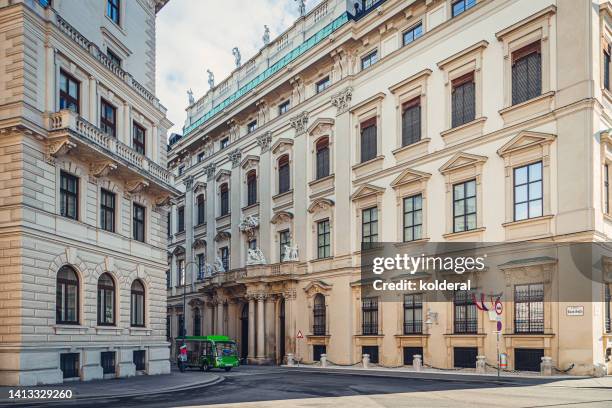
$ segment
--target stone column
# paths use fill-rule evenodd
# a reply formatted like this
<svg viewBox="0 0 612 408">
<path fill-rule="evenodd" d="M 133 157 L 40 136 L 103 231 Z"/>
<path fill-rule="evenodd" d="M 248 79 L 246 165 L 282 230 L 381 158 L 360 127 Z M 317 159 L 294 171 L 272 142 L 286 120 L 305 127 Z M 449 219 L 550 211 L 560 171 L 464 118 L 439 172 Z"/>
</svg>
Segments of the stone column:
<svg viewBox="0 0 612 408">
<path fill-rule="evenodd" d="M 159 152 L 159 142 L 160 142 L 158 138 L 159 134 L 158 125 L 153 123 L 151 130 L 151 135 L 150 139 L 146 145 L 147 147 L 146 152 L 148 157 L 152 159 L 156 163 L 158 163 L 159 157 L 158 158 Z"/>
<path fill-rule="evenodd" d="M 258 245 L 269 263 L 278 262 L 278 257 L 271 249 L 274 238 L 271 232 L 271 227 L 270 220 L 272 216 L 272 193 L 271 189 L 274 184 L 271 173 L 271 158 L 270 147 L 272 139 L 271 131 L 258 136 L 257 142 L 261 149 L 259 165 L 258 184 L 258 197 L 260 205 L 260 215 L 259 238 Z"/>
<path fill-rule="evenodd" d="M 53 112 L 60 110 L 56 108 L 56 101 L 59 95 L 57 84 L 59 81 L 59 71 L 55 61 L 55 48 L 48 46 L 45 48 L 46 54 L 46 102 L 46 111 Z"/>
<path fill-rule="evenodd" d="M 206 302 L 206 327 L 206 334 L 209 335 L 214 334 L 214 305 L 213 303 L 209 301 L 210 302 Z"/>
<path fill-rule="evenodd" d="M 216 231 L 216 220 L 215 222 L 216 214 L 216 200 L 217 198 L 214 177 L 215 169 L 216 167 L 214 163 L 209 165 L 204 169 L 207 175 L 206 194 L 206 218 L 208 235 L 206 249 L 206 255 L 207 263 L 214 264 L 216 257 L 216 252 L 215 243 L 213 239 Z"/>
<path fill-rule="evenodd" d="M 264 316 L 265 308 L 265 294 L 259 294 L 257 298 L 257 354 L 256 358 L 261 361 L 265 360 L 265 320 Z"/>
<path fill-rule="evenodd" d="M 244 266 L 246 254 L 246 244 L 240 231 L 239 226 L 241 219 L 241 210 L 243 193 L 242 193 L 240 164 L 241 156 L 241 151 L 237 149 L 227 154 L 232 164 L 232 169 L 230 179 L 230 190 L 231 232 L 232 238 L 230 241 L 230 262 L 229 269 L 235 269 Z"/>
<path fill-rule="evenodd" d="M 224 303 L 223 301 L 219 301 L 217 305 L 217 329 L 215 334 L 223 335 L 226 331 L 224 325 L 225 327 L 224 316 Z"/>
<path fill-rule="evenodd" d="M 184 179 L 185 191 L 185 213 L 184 217 L 185 225 L 185 274 L 186 284 L 191 285 L 191 292 L 195 291 L 196 269 L 197 269 L 194 261 L 193 250 L 193 236 L 194 232 L 193 227 L 193 210 L 194 206 L 193 191 L 194 176 L 189 176 Z"/>
<path fill-rule="evenodd" d="M 296 326 L 296 313 L 294 305 L 295 303 L 296 292 L 295 289 L 288 289 L 283 295 L 285 299 L 285 337 L 287 338 L 282 341 L 289 340 L 285 342 L 286 348 L 285 353 L 293 353 L 295 356 L 297 349 L 296 351 L 295 337 L 297 333 Z M 285 358 L 282 355 L 281 358 Z"/>
<path fill-rule="evenodd" d="M 123 108 L 123 129 L 122 133 L 123 133 L 122 137 L 117 137 L 118 140 L 122 140 L 127 146 L 132 146 L 131 135 L 131 129 L 130 106 L 128 103 L 124 103 Z"/>
<path fill-rule="evenodd" d="M 249 300 L 248 321 L 248 334 L 249 338 L 248 339 L 248 358 L 251 362 L 255 357 L 255 298 L 251 296 L 247 299 Z"/>
<path fill-rule="evenodd" d="M 169 267 L 170 271 L 170 282 L 171 292 L 174 297 L 176 294 L 176 287 L 177 283 L 176 279 L 177 269 L 177 264 L 176 255 L 172 254 L 170 263 Z"/>
</svg>

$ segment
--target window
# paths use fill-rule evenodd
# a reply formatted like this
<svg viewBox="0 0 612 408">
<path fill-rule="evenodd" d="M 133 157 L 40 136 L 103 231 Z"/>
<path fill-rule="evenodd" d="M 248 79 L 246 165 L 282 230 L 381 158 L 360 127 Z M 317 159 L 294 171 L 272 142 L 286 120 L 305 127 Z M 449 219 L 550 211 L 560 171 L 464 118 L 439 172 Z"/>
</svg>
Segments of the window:
<svg viewBox="0 0 612 408">
<path fill-rule="evenodd" d="M 106 54 L 109 60 L 114 64 L 119 67 L 121 67 L 121 63 L 122 61 L 120 57 L 115 53 L 111 50 L 107 48 L 107 54 Z"/>
<path fill-rule="evenodd" d="M 227 247 L 224 247 L 220 248 L 221 259 L 224 270 L 227 271 L 229 270 L 230 256 L 229 251 L 229 247 L 225 246 Z"/>
<path fill-rule="evenodd" d="M 135 370 L 138 371 L 145 371 L 146 369 L 146 350 L 134 350 L 133 353 L 133 362 L 135 366 Z"/>
<path fill-rule="evenodd" d="M 330 175 L 330 159 L 329 142 L 329 138 L 323 137 L 317 141 L 316 146 L 316 179 L 320 179 L 326 177 Z"/>
<path fill-rule="evenodd" d="M 278 105 L 278 112 L 279 116 L 284 114 L 288 112 L 290 108 L 290 102 L 291 101 L 287 100 Z"/>
<path fill-rule="evenodd" d="M 515 333 L 544 333 L 544 311 L 543 307 L 544 297 L 544 288 L 543 284 L 525 284 L 515 286 L 514 294 L 515 316 Z"/>
<path fill-rule="evenodd" d="M 108 351 L 106 352 L 101 352 L 101 363 L 103 370 L 103 374 L 113 374 L 116 372 L 115 353 L 114 351 Z"/>
<path fill-rule="evenodd" d="M 411 43 L 423 35 L 423 26 L 421 22 L 411 28 L 403 34 L 403 46 L 407 45 Z"/>
<path fill-rule="evenodd" d="M 167 215 L 167 233 L 168 237 L 171 237 L 172 233 L 171 216 L 171 212 L 168 212 Z"/>
<path fill-rule="evenodd" d="M 328 76 L 315 83 L 315 89 L 317 94 L 322 92 L 329 88 L 331 84 L 329 75 Z"/>
<path fill-rule="evenodd" d="M 116 24 L 119 25 L 120 23 L 120 0 L 107 0 L 107 9 L 106 13 L 109 18 Z"/>
<path fill-rule="evenodd" d="M 457 127 L 475 120 L 475 90 L 474 73 L 472 72 L 452 80 L 452 128 Z"/>
<path fill-rule="evenodd" d="M 362 211 L 362 249 L 367 249 L 372 248 L 374 243 L 378 242 L 378 207 L 373 207 L 363 210 Z"/>
<path fill-rule="evenodd" d="M 418 334 L 422 333 L 423 314 L 422 294 L 406 294 L 404 297 L 404 334 Z"/>
<path fill-rule="evenodd" d="M 604 166 L 604 175 L 603 173 L 604 181 L 604 213 L 609 215 L 610 211 L 609 198 L 610 198 L 609 193 L 610 195 L 609 186 L 609 167 L 607 163 Z"/>
<path fill-rule="evenodd" d="M 204 196 L 205 195 L 202 194 L 198 195 L 196 200 L 197 202 L 197 224 L 200 225 L 204 223 L 205 223 L 205 203 Z"/>
<path fill-rule="evenodd" d="M 101 189 L 101 198 L 100 211 L 101 223 L 100 227 L 104 230 L 111 232 L 115 232 L 115 194 L 105 189 Z"/>
<path fill-rule="evenodd" d="M 604 87 L 606 90 L 610 90 L 610 74 L 611 54 L 612 54 L 610 45 L 607 45 L 603 52 L 603 74 L 604 78 L 603 79 Z"/>
<path fill-rule="evenodd" d="M 80 113 L 80 82 L 70 75 L 65 72 L 66 71 L 60 70 L 60 109 L 67 109 L 71 110 L 76 113 Z"/>
<path fill-rule="evenodd" d="M 220 186 L 219 190 L 220 194 L 220 215 L 223 216 L 229 214 L 229 192 L 227 183 L 225 183 Z"/>
<path fill-rule="evenodd" d="M 186 334 L 184 316 L 183 314 L 179 314 L 177 315 L 178 323 L 178 335 L 179 337 L 183 337 L 187 335 Z"/>
<path fill-rule="evenodd" d="M 198 152 L 197 158 L 197 162 L 200 163 L 204 158 L 205 154 L 204 152 L 200 152 L 199 154 Z"/>
<path fill-rule="evenodd" d="M 421 113 L 420 98 L 419 97 L 407 102 L 402 105 L 402 146 L 413 144 L 421 140 Z"/>
<path fill-rule="evenodd" d="M 476 229 L 477 224 L 476 203 L 476 181 L 473 180 L 453 185 L 453 232 L 461 232 Z"/>
<path fill-rule="evenodd" d="M 80 357 L 80 353 L 61 353 L 60 356 L 60 367 L 64 379 L 73 378 L 79 378 Z"/>
<path fill-rule="evenodd" d="M 377 127 L 376 118 L 373 118 L 361 123 L 360 139 L 361 145 L 361 162 L 363 163 L 375 158 L 377 155 Z"/>
<path fill-rule="evenodd" d="M 330 256 L 331 243 L 330 228 L 330 224 L 328 219 L 321 221 L 317 222 L 317 256 L 319 259 L 326 258 Z"/>
<path fill-rule="evenodd" d="M 145 207 L 137 204 L 133 204 L 133 239 L 141 242 L 145 242 Z"/>
<path fill-rule="evenodd" d="M 205 269 L 206 271 L 205 264 L 205 253 L 201 253 L 196 256 L 198 268 L 198 280 L 203 280 L 205 275 Z"/>
<path fill-rule="evenodd" d="M 229 145 L 229 138 L 227 137 L 225 138 L 223 138 L 220 142 L 220 150 L 222 150 L 228 147 Z"/>
<path fill-rule="evenodd" d="M 178 167 L 178 176 L 179 176 L 183 175 L 185 170 L 185 167 L 186 166 L 182 165 Z"/>
<path fill-rule="evenodd" d="M 132 327 L 145 327 L 145 293 L 144 286 L 140 280 L 135 280 L 131 286 L 131 319 L 130 319 Z"/>
<path fill-rule="evenodd" d="M 106 326 L 115 324 L 115 286 L 114 281 L 108 273 L 103 273 L 98 280 L 98 304 L 97 319 L 98 325 Z"/>
<path fill-rule="evenodd" d="M 532 164 L 520 167 L 514 169 L 514 220 L 516 221 L 543 216 L 543 191 L 542 168 L 542 162 L 537 162 Z"/>
<path fill-rule="evenodd" d="M 255 239 L 250 239 L 247 244 L 249 249 L 254 250 L 257 248 L 257 240 Z"/>
<path fill-rule="evenodd" d="M 178 260 L 177 263 L 177 278 L 178 286 L 184 286 L 186 282 L 185 269 L 185 261 L 183 260 Z"/>
<path fill-rule="evenodd" d="M 180 206 L 177 211 L 178 215 L 178 233 L 184 232 L 185 230 L 185 210 L 184 206 Z"/>
<path fill-rule="evenodd" d="M 116 108 L 104 100 L 101 100 L 101 106 L 100 129 L 108 135 L 112 137 L 116 138 Z"/>
<path fill-rule="evenodd" d="M 79 180 L 77 177 L 63 171 L 61 171 L 60 178 L 60 212 L 62 216 L 73 219 L 78 219 L 78 184 Z"/>
<path fill-rule="evenodd" d="M 605 292 L 604 297 L 605 305 L 604 303 L 605 326 L 604 328 L 606 333 L 612 333 L 612 297 L 610 284 L 605 283 Z"/>
<path fill-rule="evenodd" d="M 168 342 L 171 338 L 171 318 L 170 316 L 166 316 L 166 338 Z"/>
<path fill-rule="evenodd" d="M 369 355 L 369 359 L 370 363 L 374 364 L 378 364 L 379 362 L 379 346 L 363 346 L 361 347 L 362 355 L 365 354 Z"/>
<path fill-rule="evenodd" d="M 288 229 L 279 232 L 279 258 L 282 263 L 284 261 L 285 247 L 290 246 L 291 244 L 290 236 L 290 232 Z"/>
<path fill-rule="evenodd" d="M 406 242 L 422 239 L 422 224 L 423 220 L 422 213 L 422 194 L 412 196 L 403 198 L 403 241 Z"/>
<path fill-rule="evenodd" d="M 361 69 L 363 70 L 368 68 L 377 62 L 377 58 L 378 58 L 377 54 L 377 50 L 375 50 L 363 57 L 362 56 L 361 63 Z"/>
<path fill-rule="evenodd" d="M 520 49 L 512 53 L 512 105 L 519 104 L 536 97 L 541 94 L 542 86 L 541 49 L 541 45 L 539 41 Z"/>
<path fill-rule="evenodd" d="M 257 176 L 255 170 L 250 170 L 247 174 L 247 206 L 253 205 L 257 203 Z"/>
<path fill-rule="evenodd" d="M 143 155 L 145 154 L 145 129 L 141 126 L 134 122 L 133 125 L 133 138 L 132 142 L 134 150 Z"/>
<path fill-rule="evenodd" d="M 289 191 L 290 187 L 290 176 L 289 157 L 288 155 L 284 155 L 279 158 L 278 163 L 278 176 L 279 194 L 285 193 L 285 192 Z"/>
<path fill-rule="evenodd" d="M 477 321 L 477 309 L 472 300 L 472 292 L 464 291 L 455 291 L 454 296 L 454 334 L 462 334 L 477 333 L 478 326 Z"/>
<path fill-rule="evenodd" d="M 247 133 L 251 133 L 255 131 L 257 128 L 257 121 L 255 120 L 247 124 Z"/>
<path fill-rule="evenodd" d="M 319 293 L 314 296 L 313 319 L 313 335 L 326 335 L 326 309 L 325 298 L 323 294 Z"/>
<path fill-rule="evenodd" d="M 166 270 L 166 288 L 169 289 L 171 288 L 171 277 L 169 269 L 167 272 Z"/>
<path fill-rule="evenodd" d="M 362 298 L 362 335 L 378 335 L 378 297 L 369 297 L 367 298 Z"/>
<path fill-rule="evenodd" d="M 194 310 L 193 325 L 193 336 L 201 336 L 201 316 L 200 309 L 198 308 Z"/>
<path fill-rule="evenodd" d="M 56 324 L 79 324 L 79 280 L 75 271 L 69 266 L 62 266 L 57 273 L 56 298 Z"/>
<path fill-rule="evenodd" d="M 452 4 L 452 17 L 456 17 L 475 5 L 476 5 L 476 0 L 460 0 L 453 3 Z"/>
</svg>

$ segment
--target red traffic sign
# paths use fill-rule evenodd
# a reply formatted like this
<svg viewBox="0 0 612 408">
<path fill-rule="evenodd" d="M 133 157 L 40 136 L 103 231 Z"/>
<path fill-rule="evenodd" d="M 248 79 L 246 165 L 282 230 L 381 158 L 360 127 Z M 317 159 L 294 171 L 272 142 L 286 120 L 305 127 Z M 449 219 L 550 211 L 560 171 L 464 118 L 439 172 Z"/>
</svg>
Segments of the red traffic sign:
<svg viewBox="0 0 612 408">
<path fill-rule="evenodd" d="M 503 311 L 503 306 L 501 302 L 502 301 L 497 300 L 495 303 L 495 313 L 496 311 L 497 315 L 501 315 Z"/>
<path fill-rule="evenodd" d="M 301 331 L 302 330 L 299 330 L 296 336 L 297 339 L 303 339 L 304 337 Z"/>
</svg>

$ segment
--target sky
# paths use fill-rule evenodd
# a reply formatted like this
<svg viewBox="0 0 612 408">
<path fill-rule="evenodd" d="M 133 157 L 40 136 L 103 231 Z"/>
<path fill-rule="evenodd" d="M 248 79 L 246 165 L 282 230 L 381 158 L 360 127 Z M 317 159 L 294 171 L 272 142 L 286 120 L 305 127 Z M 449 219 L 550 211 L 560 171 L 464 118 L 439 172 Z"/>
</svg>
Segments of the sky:
<svg viewBox="0 0 612 408">
<path fill-rule="evenodd" d="M 181 133 L 186 116 L 185 110 L 188 104 L 187 90 L 191 88 L 197 101 L 208 89 L 206 69 L 210 69 L 214 74 L 216 84 L 220 83 L 234 68 L 234 59 L 231 49 L 236 46 L 240 49 L 243 63 L 249 60 L 263 45 L 264 24 L 269 26 L 271 40 L 290 26 L 298 16 L 298 3 L 294 0 L 170 0 L 157 16 L 157 32 L 156 37 L 157 55 L 157 86 L 156 93 L 161 102 L 168 109 L 167 116 L 174 125 L 168 132 L 168 137 L 172 132 Z M 309 0 L 305 2 L 308 11 L 319 1 Z"/>
</svg>

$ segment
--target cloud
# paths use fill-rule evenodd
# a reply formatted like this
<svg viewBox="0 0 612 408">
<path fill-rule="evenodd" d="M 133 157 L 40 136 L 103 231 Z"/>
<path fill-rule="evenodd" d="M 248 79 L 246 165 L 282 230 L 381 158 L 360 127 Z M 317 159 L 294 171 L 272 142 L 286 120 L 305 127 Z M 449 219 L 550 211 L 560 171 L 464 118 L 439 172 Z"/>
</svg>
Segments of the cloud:
<svg viewBox="0 0 612 408">
<path fill-rule="evenodd" d="M 188 101 L 186 92 L 189 88 L 193 89 L 196 100 L 204 94 L 208 88 L 206 69 L 213 71 L 218 84 L 234 69 L 234 59 L 231 52 L 233 47 L 238 46 L 244 62 L 257 53 L 263 44 L 262 38 L 265 24 L 270 27 L 272 39 L 291 25 L 297 17 L 297 5 L 294 1 L 280 0 L 170 0 L 157 16 L 157 35 L 156 39 L 157 53 L 157 95 L 168 111 L 167 116 L 175 125 L 169 132 L 182 133 Z M 307 4 L 309 8 L 318 1 L 310 0 Z"/>
</svg>

